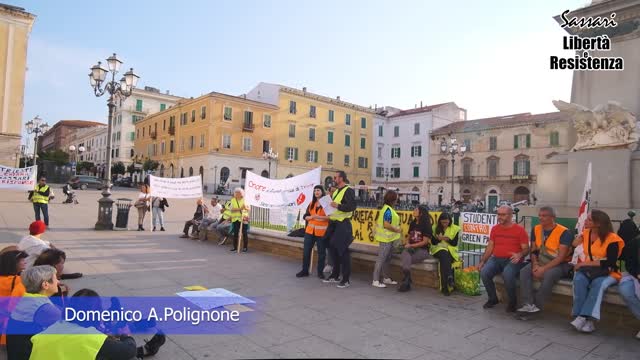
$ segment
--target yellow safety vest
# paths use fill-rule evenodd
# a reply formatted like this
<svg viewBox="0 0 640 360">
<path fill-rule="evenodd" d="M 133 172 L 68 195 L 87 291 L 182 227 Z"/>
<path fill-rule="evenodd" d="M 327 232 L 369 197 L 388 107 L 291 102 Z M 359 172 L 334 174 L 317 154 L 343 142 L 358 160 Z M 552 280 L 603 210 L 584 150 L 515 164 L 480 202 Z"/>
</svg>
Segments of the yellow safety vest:
<svg viewBox="0 0 640 360">
<path fill-rule="evenodd" d="M 336 211 L 329 215 L 330 220 L 335 221 L 342 221 L 348 219 L 352 217 L 353 212 L 344 212 L 336 209 Z M 341 189 L 336 190 L 333 195 L 332 200 L 339 205 L 341 205 L 344 194 L 349 187 L 350 186 L 346 185 Z"/>
<path fill-rule="evenodd" d="M 231 221 L 234 222 L 238 221 L 242 221 L 242 218 L 245 211 L 244 208 L 244 198 L 239 201 L 234 198 L 230 200 L 232 204 L 231 209 L 242 209 L 242 211 L 240 212 L 231 212 Z"/>
<path fill-rule="evenodd" d="M 230 200 L 225 203 L 225 209 L 223 213 L 222 212 L 222 217 L 225 221 L 226 220 L 231 218 L 231 207 L 232 205 L 231 200 Z"/>
<path fill-rule="evenodd" d="M 33 345 L 30 360 L 78 360 L 95 359 L 107 337 L 107 335 L 99 331 L 93 327 L 85 328 L 76 324 L 63 321 L 59 321 L 40 333 L 32 337 L 31 341 Z"/>
<path fill-rule="evenodd" d="M 401 238 L 401 234 L 384 228 L 384 215 L 388 208 L 391 212 L 392 216 L 391 225 L 397 227 L 400 225 L 400 217 L 392 207 L 386 204 L 382 208 L 380 212 L 377 220 L 377 224 L 375 234 L 375 240 L 379 242 L 384 243 L 392 242 Z"/>
<path fill-rule="evenodd" d="M 442 250 L 448 250 L 454 260 L 455 261 L 459 261 L 458 248 L 457 246 L 453 246 L 442 241 L 435 245 L 431 245 L 430 250 L 431 254 L 433 255 Z M 456 237 L 460 230 L 460 226 L 452 224 L 444 230 L 444 236 L 452 240 Z M 432 228 L 433 232 L 433 236 L 435 239 L 437 225 L 438 224 L 434 224 Z"/>
<path fill-rule="evenodd" d="M 35 186 L 35 190 L 32 197 L 32 201 L 33 203 L 37 203 L 48 204 L 49 200 L 49 197 L 45 196 L 39 194 L 38 191 L 42 191 L 44 192 L 48 190 L 50 186 L 46 185 L 45 184 L 42 188 L 39 184 Z"/>
</svg>

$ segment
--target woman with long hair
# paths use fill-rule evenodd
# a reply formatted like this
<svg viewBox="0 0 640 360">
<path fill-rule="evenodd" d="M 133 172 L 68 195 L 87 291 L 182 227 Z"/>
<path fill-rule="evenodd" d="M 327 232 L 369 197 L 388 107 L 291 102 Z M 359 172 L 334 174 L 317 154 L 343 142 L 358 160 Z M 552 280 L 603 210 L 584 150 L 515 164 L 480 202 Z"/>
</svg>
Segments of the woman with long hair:
<svg viewBox="0 0 640 360">
<path fill-rule="evenodd" d="M 0 338 L 0 346 L 6 345 L 6 328 L 8 319 L 16 304 L 19 297 L 23 296 L 26 291 L 21 279 L 20 274 L 26 267 L 26 259 L 29 255 L 22 251 L 12 250 L 0 254 L 0 333 L 2 334 Z"/>
<path fill-rule="evenodd" d="M 138 231 L 144 231 L 143 224 L 145 215 L 149 208 L 150 199 L 151 199 L 149 186 L 143 183 L 140 187 L 140 192 L 136 201 L 135 206 L 138 212 Z"/>
<path fill-rule="evenodd" d="M 378 257 L 374 267 L 372 286 L 380 288 L 385 288 L 386 284 L 393 285 L 398 284 L 391 279 L 388 267 L 392 258 L 394 246 L 394 242 L 401 238 L 400 217 L 393 208 L 397 203 L 398 199 L 398 193 L 390 189 L 385 194 L 383 199 L 384 203 L 382 208 L 379 212 L 377 218 L 374 238 L 378 243 Z"/>
<path fill-rule="evenodd" d="M 584 225 L 583 233 L 576 238 L 573 243 L 574 247 L 582 245 L 584 255 L 574 267 L 573 292 L 573 307 L 572 314 L 575 318 L 571 323 L 578 331 L 589 333 L 595 331 L 594 321 L 600 320 L 600 309 L 603 296 L 607 288 L 617 283 L 622 277 L 617 265 L 617 261 L 621 254 L 624 247 L 624 241 L 615 233 L 609 215 L 602 211 L 593 209 L 588 215 Z"/>
<path fill-rule="evenodd" d="M 407 241 L 401 254 L 402 269 L 404 277 L 398 291 L 405 292 L 411 290 L 411 264 L 420 263 L 430 256 L 429 251 L 429 247 L 432 240 L 432 224 L 428 209 L 426 206 L 421 205 L 414 208 L 413 213 L 413 219 L 409 226 L 409 232 L 407 236 Z"/>
<path fill-rule="evenodd" d="M 322 185 L 315 185 L 313 192 L 313 197 L 311 202 L 307 208 L 303 218 L 308 222 L 305 228 L 302 270 L 296 274 L 296 277 L 305 277 L 309 276 L 309 268 L 311 260 L 311 254 L 315 243 L 318 255 L 317 272 L 317 278 L 324 279 L 323 273 L 326 257 L 326 251 L 327 245 L 325 242 L 324 236 L 329 223 L 329 218 L 318 200 L 326 195 Z"/>
<path fill-rule="evenodd" d="M 442 213 L 433 227 L 433 236 L 430 250 L 432 255 L 439 260 L 440 290 L 445 296 L 449 296 L 454 286 L 453 270 L 452 267 L 453 262 L 459 260 L 458 251 L 458 235 L 460 230 L 459 226 L 454 224 L 451 216 L 447 213 Z"/>
</svg>

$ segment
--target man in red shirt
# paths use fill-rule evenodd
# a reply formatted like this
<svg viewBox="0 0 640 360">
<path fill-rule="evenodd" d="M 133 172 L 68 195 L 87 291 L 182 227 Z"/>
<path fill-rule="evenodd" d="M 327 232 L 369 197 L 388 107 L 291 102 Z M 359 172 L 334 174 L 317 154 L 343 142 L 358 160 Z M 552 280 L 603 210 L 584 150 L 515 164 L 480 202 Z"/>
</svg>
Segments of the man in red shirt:
<svg viewBox="0 0 640 360">
<path fill-rule="evenodd" d="M 520 271 L 524 265 L 524 259 L 529 251 L 529 241 L 527 233 L 523 227 L 512 222 L 513 210 L 510 206 L 504 205 L 498 208 L 497 215 L 498 223 L 492 228 L 489 241 L 478 267 L 482 281 L 487 291 L 488 296 L 488 300 L 483 306 L 484 309 L 492 308 L 499 303 L 493 278 L 498 274 L 502 274 L 507 292 L 509 301 L 507 308 L 507 312 L 515 312 L 517 307 L 516 286 L 516 280 Z"/>
</svg>

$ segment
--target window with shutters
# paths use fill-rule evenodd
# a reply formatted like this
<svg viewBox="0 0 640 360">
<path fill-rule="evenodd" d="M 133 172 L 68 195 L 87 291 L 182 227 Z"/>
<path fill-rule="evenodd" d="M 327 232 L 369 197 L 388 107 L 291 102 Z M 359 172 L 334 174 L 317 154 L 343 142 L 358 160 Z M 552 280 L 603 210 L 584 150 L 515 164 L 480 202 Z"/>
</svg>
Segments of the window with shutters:
<svg viewBox="0 0 640 360">
<path fill-rule="evenodd" d="M 469 139 L 464 139 L 463 143 L 465 147 L 465 152 L 470 152 L 471 150 L 471 140 Z"/>
<path fill-rule="evenodd" d="M 392 147 L 391 152 L 391 158 L 400 158 L 401 152 L 400 147 Z"/>
<path fill-rule="evenodd" d="M 492 151 L 496 151 L 497 149 L 497 137 L 495 136 L 491 136 L 489 139 L 489 150 Z"/>
<path fill-rule="evenodd" d="M 201 119 L 205 119 L 206 117 L 206 106 L 202 106 L 201 109 Z"/>
<path fill-rule="evenodd" d="M 137 99 L 136 102 L 136 111 L 141 112 L 142 112 L 143 102 L 143 100 L 139 99 Z"/>
<path fill-rule="evenodd" d="M 383 125 L 379 125 L 378 128 L 378 135 L 379 137 L 383 137 Z"/>
<path fill-rule="evenodd" d="M 350 156 L 348 155 L 344 155 L 344 165 L 346 166 L 350 166 Z"/>
<path fill-rule="evenodd" d="M 243 140 L 243 151 L 248 152 L 250 152 L 252 148 L 252 139 L 249 137 L 244 137 Z"/>
<path fill-rule="evenodd" d="M 560 145 L 559 138 L 559 132 L 555 131 L 552 131 L 550 134 L 550 146 L 558 146 Z"/>
<path fill-rule="evenodd" d="M 308 149 L 306 159 L 307 157 L 307 162 L 313 162 L 317 163 L 318 161 L 318 152 L 314 150 L 309 150 Z"/>
<path fill-rule="evenodd" d="M 463 170 L 462 172 L 463 178 L 468 179 L 472 176 L 472 172 L 471 174 L 472 168 L 472 160 L 463 160 L 462 163 Z"/>
<path fill-rule="evenodd" d="M 376 177 L 380 178 L 384 177 L 384 167 L 378 166 L 376 168 Z"/>
<path fill-rule="evenodd" d="M 290 101 L 289 108 L 289 113 L 292 114 L 296 114 L 297 111 L 296 106 L 296 102 L 294 101 Z"/>
<path fill-rule="evenodd" d="M 519 135 L 514 135 L 514 147 L 515 149 L 524 148 L 530 148 L 531 146 L 531 138 L 530 134 L 521 134 Z"/>
<path fill-rule="evenodd" d="M 161 155 L 165 155 L 166 147 L 166 145 L 164 141 L 162 141 L 161 144 Z"/>
<path fill-rule="evenodd" d="M 328 145 L 329 144 L 333 144 L 334 142 L 334 132 L 332 131 L 328 131 L 327 138 Z"/>
<path fill-rule="evenodd" d="M 394 137 L 399 137 L 400 130 L 399 132 L 399 126 L 394 126 Z"/>
<path fill-rule="evenodd" d="M 327 152 L 327 164 L 332 164 L 333 162 L 333 153 L 331 152 Z"/>
<path fill-rule="evenodd" d="M 196 110 L 192 110 L 191 117 L 191 122 L 195 122 L 196 118 Z"/>
<path fill-rule="evenodd" d="M 334 110 L 329 110 L 328 115 L 328 121 L 330 122 L 334 122 L 334 117 L 335 115 Z"/>
<path fill-rule="evenodd" d="M 414 126 L 414 135 L 419 135 L 420 133 L 420 123 L 415 123 Z"/>
<path fill-rule="evenodd" d="M 490 178 L 494 178 L 498 176 L 498 158 L 493 157 L 488 159 L 487 160 L 487 167 L 488 167 L 487 171 L 488 175 Z"/>
<path fill-rule="evenodd" d="M 271 115 L 267 114 L 264 114 L 263 119 L 263 127 L 267 128 L 271 128 Z"/>
<path fill-rule="evenodd" d="M 291 161 L 298 160 L 298 148 L 288 147 L 287 148 L 286 146 L 285 151 L 287 154 L 287 160 Z"/>
<path fill-rule="evenodd" d="M 348 126 L 352 125 L 351 124 L 351 114 L 346 114 L 345 117 L 345 124 Z"/>
<path fill-rule="evenodd" d="M 368 158 L 364 157 L 359 157 L 358 160 L 358 168 L 360 168 L 364 169 L 368 168 Z"/>
<path fill-rule="evenodd" d="M 203 134 L 201 134 L 200 139 L 200 148 L 204 148 L 205 146 L 205 135 Z"/>
<path fill-rule="evenodd" d="M 195 146 L 195 138 L 194 136 L 190 136 L 190 144 L 189 146 L 190 150 L 193 150 Z"/>
<path fill-rule="evenodd" d="M 170 153 L 174 153 L 175 149 L 175 145 L 174 140 L 170 140 L 169 145 L 169 151 Z"/>
<path fill-rule="evenodd" d="M 418 166 L 414 166 L 413 169 L 413 177 L 415 178 L 419 178 L 420 176 L 420 167 Z"/>
<path fill-rule="evenodd" d="M 519 156 L 515 158 L 514 163 L 514 172 L 513 174 L 517 176 L 525 176 L 530 175 L 530 162 L 528 157 L 524 156 Z"/>
<path fill-rule="evenodd" d="M 367 119 L 365 117 L 361 117 L 361 127 L 362 129 L 366 129 L 367 125 Z"/>
<path fill-rule="evenodd" d="M 316 118 L 316 106 L 312 105 L 310 105 L 310 107 L 309 114 L 310 118 Z"/>
<path fill-rule="evenodd" d="M 446 178 L 448 174 L 448 161 L 443 159 L 441 159 L 438 163 L 438 167 L 439 171 L 438 173 L 440 178 Z"/>
<path fill-rule="evenodd" d="M 360 142 L 360 149 L 366 149 L 366 139 L 365 137 L 361 137 Z"/>
<path fill-rule="evenodd" d="M 289 124 L 289 130 L 288 132 L 289 138 L 295 138 L 296 130 L 296 125 L 294 124 Z"/>
<path fill-rule="evenodd" d="M 382 158 L 383 148 L 383 146 L 379 145 L 378 148 L 378 156 L 377 156 L 379 159 Z"/>
<path fill-rule="evenodd" d="M 309 141 L 315 141 L 315 128 L 309 128 Z"/>
<path fill-rule="evenodd" d="M 227 121 L 231 121 L 232 119 L 232 115 L 233 111 L 231 107 L 225 106 L 224 109 L 223 119 Z"/>
<path fill-rule="evenodd" d="M 390 173 L 391 177 L 394 178 L 400 178 L 400 167 L 392 167 Z"/>
<path fill-rule="evenodd" d="M 345 134 L 345 145 L 346 147 L 350 147 L 350 136 L 349 134 Z"/>
<path fill-rule="evenodd" d="M 229 134 L 224 134 L 223 137 L 222 141 L 222 145 L 223 149 L 231 149 L 231 135 Z"/>
<path fill-rule="evenodd" d="M 415 145 L 411 147 L 411 157 L 421 157 L 421 145 Z"/>
<path fill-rule="evenodd" d="M 161 103 L 160 106 L 160 111 L 164 111 L 166 108 L 166 104 Z"/>
<path fill-rule="evenodd" d="M 271 148 L 269 140 L 263 140 L 263 144 L 262 151 L 264 153 L 269 153 L 270 148 Z"/>
</svg>

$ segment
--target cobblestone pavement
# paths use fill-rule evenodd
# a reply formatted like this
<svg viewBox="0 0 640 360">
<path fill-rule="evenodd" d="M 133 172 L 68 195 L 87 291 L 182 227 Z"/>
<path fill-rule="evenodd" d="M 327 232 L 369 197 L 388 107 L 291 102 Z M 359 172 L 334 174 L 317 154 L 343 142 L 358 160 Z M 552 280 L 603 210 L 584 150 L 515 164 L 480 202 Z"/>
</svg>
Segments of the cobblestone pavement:
<svg viewBox="0 0 640 360">
<path fill-rule="evenodd" d="M 256 252 L 233 254 L 225 247 L 178 238 L 185 220 L 194 213 L 194 200 L 171 201 L 166 214 L 168 232 L 109 231 L 100 233 L 92 230 L 97 218 L 98 191 L 78 191 L 79 205 L 61 205 L 62 192 L 58 189 L 58 197 L 51 206 L 51 230 L 43 237 L 67 252 L 66 269 L 85 273 L 84 278 L 66 281 L 74 291 L 84 287 L 95 289 L 102 295 L 171 295 L 190 285 L 225 288 L 243 295 L 257 298 L 255 322 L 252 332 L 235 335 L 170 336 L 155 359 L 295 358 L 313 357 L 334 358 L 396 358 L 441 360 L 552 359 L 638 359 L 640 352 L 640 344 L 628 329 L 602 328 L 590 335 L 577 334 L 568 324 L 569 318 L 550 315 L 532 321 L 520 321 L 505 313 L 503 305 L 488 311 L 481 308 L 486 297 L 442 296 L 433 289 L 422 289 L 400 294 L 393 288 L 381 289 L 370 287 L 370 274 L 355 274 L 351 288 L 341 289 L 320 282 L 314 277 L 298 279 L 294 276 L 300 267 L 300 262 Z M 14 244 L 23 236 L 34 215 L 25 193 L 0 190 L 0 245 Z M 116 189 L 113 198 L 137 196 L 135 191 Z M 128 226 L 134 230 L 136 215 L 131 213 Z"/>
</svg>

